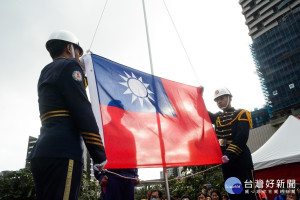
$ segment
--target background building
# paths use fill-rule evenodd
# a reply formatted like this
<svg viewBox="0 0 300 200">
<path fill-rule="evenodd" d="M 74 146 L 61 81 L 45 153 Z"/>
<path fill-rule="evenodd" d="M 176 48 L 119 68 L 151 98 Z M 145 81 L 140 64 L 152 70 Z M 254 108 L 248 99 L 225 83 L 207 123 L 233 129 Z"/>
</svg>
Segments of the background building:
<svg viewBox="0 0 300 200">
<path fill-rule="evenodd" d="M 276 131 L 276 128 L 274 127 L 270 124 L 265 124 L 267 125 L 263 125 L 250 130 L 249 136 L 247 144 L 252 154 L 253 153 L 266 143 L 273 135 Z"/>
<path fill-rule="evenodd" d="M 264 125 L 268 124 L 270 120 L 269 113 L 267 107 L 266 107 L 259 109 L 255 108 L 254 111 L 251 112 L 251 115 L 253 124 L 253 128 L 256 128 L 261 126 Z"/>
<path fill-rule="evenodd" d="M 26 157 L 27 159 L 30 154 L 37 140 L 37 138 L 30 136 L 29 135 L 28 144 L 27 151 L 27 155 Z M 25 167 L 29 167 L 30 165 L 30 161 L 26 160 L 25 165 Z"/>
<path fill-rule="evenodd" d="M 167 168 L 167 177 L 171 177 L 170 176 L 174 177 L 181 176 L 181 174 L 183 167 L 174 167 L 172 168 Z M 160 173 L 160 178 L 163 179 L 164 179 L 164 174 L 162 170 Z"/>
<path fill-rule="evenodd" d="M 249 34 L 254 42 L 250 46 L 255 64 L 267 105 L 270 109 L 271 125 L 277 128 L 284 122 L 288 115 L 292 114 L 296 116 L 300 116 L 300 0 L 240 0 L 239 2 L 242 7 L 242 12 L 247 22 L 245 22 L 249 29 Z"/>
</svg>

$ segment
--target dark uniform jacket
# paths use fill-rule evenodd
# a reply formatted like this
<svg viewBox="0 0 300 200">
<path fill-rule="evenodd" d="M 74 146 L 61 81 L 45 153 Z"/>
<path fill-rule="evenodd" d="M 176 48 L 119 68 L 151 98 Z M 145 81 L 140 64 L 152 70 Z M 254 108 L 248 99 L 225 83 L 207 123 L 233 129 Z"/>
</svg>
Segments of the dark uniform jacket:
<svg viewBox="0 0 300 200">
<path fill-rule="evenodd" d="M 251 113 L 245 110 L 236 110 L 232 108 L 224 112 L 219 112 L 215 114 L 209 113 L 212 122 L 215 126 L 215 131 L 221 147 L 223 155 L 227 155 L 230 161 L 227 165 L 239 166 L 243 168 L 253 169 L 253 165 L 250 151 L 246 144 L 248 140 L 249 134 L 249 130 L 252 126 Z"/>
<path fill-rule="evenodd" d="M 83 73 L 78 62 L 72 58 L 60 58 L 47 65 L 42 71 L 38 83 L 38 90 L 40 117 L 42 122 L 42 126 L 40 131 L 40 135 L 37 142 L 32 151 L 28 159 L 41 158 L 67 158 L 83 162 L 83 140 L 95 164 L 99 164 L 106 160 L 106 157 L 96 121 L 91 108 L 91 105 L 86 94 L 84 82 Z"/>
</svg>

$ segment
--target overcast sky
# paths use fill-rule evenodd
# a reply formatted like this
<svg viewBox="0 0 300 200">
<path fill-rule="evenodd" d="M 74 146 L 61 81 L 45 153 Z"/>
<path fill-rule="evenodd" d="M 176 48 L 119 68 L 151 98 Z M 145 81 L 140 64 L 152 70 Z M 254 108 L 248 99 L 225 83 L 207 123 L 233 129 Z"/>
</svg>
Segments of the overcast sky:
<svg viewBox="0 0 300 200">
<path fill-rule="evenodd" d="M 212 111 L 219 111 L 213 100 L 213 93 L 217 88 L 227 86 L 233 94 L 233 106 L 237 108 L 244 108 L 251 111 L 255 108 L 261 108 L 265 102 L 255 69 L 249 47 L 251 40 L 238 0 L 232 1 L 216 0 L 212 1 L 202 0 L 165 0 L 166 3 L 196 72 L 195 76 L 182 47 L 164 5 L 163 0 L 145 0 L 148 18 L 148 23 L 155 75 L 179 82 L 198 86 L 197 78 L 204 89 L 204 100 L 208 109 Z M 45 43 L 51 32 L 61 29 L 69 30 L 77 35 L 84 50 L 88 50 L 106 0 L 87 0 L 83 1 L 75 0 L 10 0 L 0 2 L 0 25 L 1 29 L 0 46 L 1 64 L 0 83 L 0 101 L 1 119 L 0 132 L 1 136 L 0 145 L 0 171 L 7 170 L 16 170 L 24 167 L 29 136 L 38 137 L 40 125 L 37 96 L 37 83 L 40 72 L 45 65 L 52 61 L 45 48 Z M 142 0 L 109 0 L 91 49 L 94 53 L 139 70 L 150 73 L 150 69 L 143 13 Z M 158 178 L 160 174 L 150 175 L 141 171 L 141 178 L 146 179 L 151 177 Z"/>
</svg>

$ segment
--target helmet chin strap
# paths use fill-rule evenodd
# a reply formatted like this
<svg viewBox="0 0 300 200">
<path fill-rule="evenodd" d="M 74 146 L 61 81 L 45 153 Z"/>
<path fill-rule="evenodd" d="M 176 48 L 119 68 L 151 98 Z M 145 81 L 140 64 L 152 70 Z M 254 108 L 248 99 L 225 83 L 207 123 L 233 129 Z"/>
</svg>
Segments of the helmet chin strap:
<svg viewBox="0 0 300 200">
<path fill-rule="evenodd" d="M 75 57 L 75 53 L 73 44 L 71 44 L 72 55 L 74 59 Z"/>
<path fill-rule="evenodd" d="M 228 107 L 229 103 L 229 95 L 227 95 L 227 102 L 226 106 L 221 108 L 223 110 L 224 110 Z"/>
</svg>

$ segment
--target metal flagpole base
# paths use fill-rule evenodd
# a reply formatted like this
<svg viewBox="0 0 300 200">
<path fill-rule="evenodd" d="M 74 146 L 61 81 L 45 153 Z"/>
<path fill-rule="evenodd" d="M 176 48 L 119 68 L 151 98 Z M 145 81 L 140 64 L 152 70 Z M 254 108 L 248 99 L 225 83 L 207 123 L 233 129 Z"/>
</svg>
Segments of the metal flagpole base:
<svg viewBox="0 0 300 200">
<path fill-rule="evenodd" d="M 167 199 L 170 200 L 169 183 L 168 185 L 168 182 L 167 169 L 165 166 L 163 169 L 164 174 L 165 186 Z"/>
</svg>

